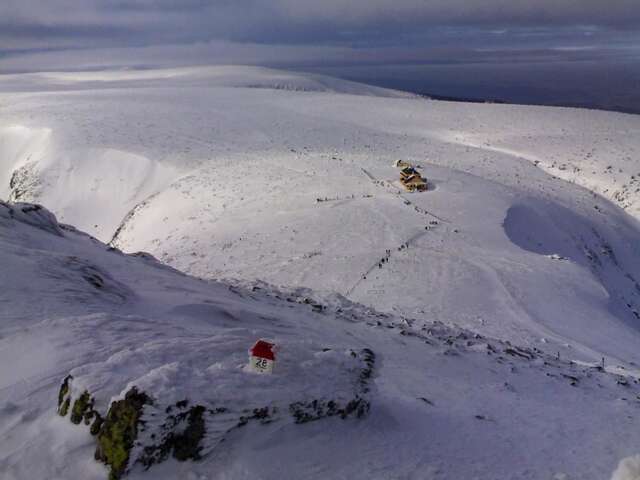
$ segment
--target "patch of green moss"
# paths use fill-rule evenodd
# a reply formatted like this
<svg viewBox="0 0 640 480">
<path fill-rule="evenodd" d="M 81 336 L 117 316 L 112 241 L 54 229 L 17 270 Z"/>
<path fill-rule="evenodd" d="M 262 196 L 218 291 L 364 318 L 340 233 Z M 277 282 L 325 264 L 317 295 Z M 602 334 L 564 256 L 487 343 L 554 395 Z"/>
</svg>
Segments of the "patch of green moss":
<svg viewBox="0 0 640 480">
<path fill-rule="evenodd" d="M 58 412 L 61 416 L 65 416 L 68 410 L 69 404 L 70 402 L 68 398 L 67 398 L 70 392 L 70 384 L 73 377 L 69 374 L 63 381 L 63 383 L 61 384 L 58 396 Z M 63 408 L 66 402 L 66 406 L 63 413 Z"/>
<path fill-rule="evenodd" d="M 90 430 L 90 434 L 94 436 L 98 434 L 101 428 L 104 421 L 104 420 L 100 414 L 96 412 L 94 412 L 94 419 L 92 424 L 91 425 Z"/>
<path fill-rule="evenodd" d="M 84 391 L 78 399 L 74 402 L 73 407 L 71 412 L 70 421 L 75 424 L 80 424 L 85 416 L 90 411 L 93 404 L 91 397 L 87 391 Z"/>
<path fill-rule="evenodd" d="M 119 480 L 127 469 L 130 451 L 138 434 L 138 428 L 144 405 L 152 403 L 147 395 L 134 387 L 126 393 L 124 400 L 113 402 L 99 431 L 97 437 L 98 445 L 95 454 L 96 460 L 101 461 L 111 467 L 109 478 L 113 480 Z"/>
<path fill-rule="evenodd" d="M 70 405 L 70 399 L 68 396 L 63 402 L 59 409 L 59 415 L 63 416 L 64 418 L 68 412 Z"/>
</svg>

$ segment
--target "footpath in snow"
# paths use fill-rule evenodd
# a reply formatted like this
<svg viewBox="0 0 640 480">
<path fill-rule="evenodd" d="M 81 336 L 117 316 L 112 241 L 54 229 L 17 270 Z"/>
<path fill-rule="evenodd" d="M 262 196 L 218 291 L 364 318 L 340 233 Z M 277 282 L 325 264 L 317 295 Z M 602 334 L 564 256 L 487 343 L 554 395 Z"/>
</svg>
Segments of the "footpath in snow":
<svg viewBox="0 0 640 480">
<path fill-rule="evenodd" d="M 14 203 L 0 203 L 0 470 L 10 478 L 107 478 L 107 467 L 93 458 L 99 444 L 101 460 L 113 458 L 96 423 L 117 402 L 146 426 L 118 468 L 133 478 L 281 478 L 286 471 L 296 478 L 428 478 L 609 479 L 621 459 L 638 454 L 640 267 L 636 177 L 640 117 L 583 110 L 439 102 L 337 80 L 242 66 L 136 72 L 0 76 L 0 197 Z M 248 350 L 259 337 L 276 343 L 280 348 L 273 376 L 248 373 Z M 419 166 L 431 187 L 424 193 L 404 193 L 398 180 L 397 158 Z M 635 460 L 631 457 L 618 468 L 615 480 L 632 478 Z"/>
</svg>

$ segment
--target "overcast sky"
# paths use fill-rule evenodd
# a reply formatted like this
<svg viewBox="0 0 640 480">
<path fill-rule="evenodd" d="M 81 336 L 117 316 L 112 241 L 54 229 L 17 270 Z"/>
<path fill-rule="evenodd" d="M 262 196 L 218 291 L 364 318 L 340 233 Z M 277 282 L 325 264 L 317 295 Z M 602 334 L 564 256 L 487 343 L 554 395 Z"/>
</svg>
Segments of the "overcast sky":
<svg viewBox="0 0 640 480">
<path fill-rule="evenodd" d="M 144 68 L 212 64 L 250 64 L 319 72 L 385 86 L 434 95 L 503 100 L 513 102 L 594 106 L 640 113 L 640 0 L 212 0 L 0 0 L 0 73 L 52 70 L 77 70 L 111 68 Z"/>
<path fill-rule="evenodd" d="M 475 62 L 570 61 L 601 60 L 640 61 L 640 8 L 636 0 L 229 0 L 0 0 L 0 71 L 93 68 L 103 66 L 157 66 L 208 63 L 226 63 L 300 66 L 386 64 L 450 64 Z"/>
</svg>

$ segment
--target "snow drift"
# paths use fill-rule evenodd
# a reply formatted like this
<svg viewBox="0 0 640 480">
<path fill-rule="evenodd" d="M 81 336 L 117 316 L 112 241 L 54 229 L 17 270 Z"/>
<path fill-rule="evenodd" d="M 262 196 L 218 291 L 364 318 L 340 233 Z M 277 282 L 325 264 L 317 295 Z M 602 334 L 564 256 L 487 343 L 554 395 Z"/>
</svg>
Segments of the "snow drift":
<svg viewBox="0 0 640 480">
<path fill-rule="evenodd" d="M 549 478 L 560 473 L 595 480 L 610 474 L 614 459 L 629 455 L 640 438 L 634 423 L 625 420 L 637 412 L 640 384 L 635 377 L 613 374 L 596 365 L 580 365 L 545 353 L 427 320 L 382 314 L 338 296 L 325 302 L 308 297 L 309 291 L 281 291 L 257 282 L 248 288 L 194 279 L 165 266 L 146 255 L 126 255 L 69 226 L 61 225 L 42 206 L 0 203 L 0 262 L 8 275 L 0 277 L 0 298 L 3 306 L 0 327 L 0 437 L 0 469 L 6 478 L 107 478 L 107 468 L 92 460 L 107 420 L 95 427 L 93 419 L 126 398 L 134 387 L 154 400 L 142 403 L 135 442 L 117 474 L 133 478 L 170 478 L 206 475 L 210 478 L 280 478 L 285 464 L 287 473 L 299 478 L 424 476 L 426 470 L 432 478 L 479 476 L 483 478 Z M 257 338 L 269 338 L 280 346 L 274 375 L 257 375 L 247 370 L 247 350 Z M 358 399 L 365 410 L 345 410 L 350 401 Z M 98 459 L 112 459 L 104 448 Z"/>
<path fill-rule="evenodd" d="M 1 77 L 0 195 L 13 201 L 0 206 L 0 471 L 8 478 L 106 478 L 107 468 L 92 460 L 102 438 L 92 422 L 137 388 L 155 401 L 138 412 L 149 433 L 138 440 L 154 454 L 128 449 L 127 461 L 118 463 L 131 478 L 254 478 L 282 478 L 282 464 L 295 478 L 609 478 L 619 459 L 635 454 L 639 439 L 633 420 L 638 408 L 640 233 L 636 210 L 637 116 L 575 110 L 515 106 L 450 104 L 331 79 L 253 68 L 217 67 L 157 71 L 42 74 Z M 245 370 L 247 350 L 260 337 L 279 343 L 283 353 L 272 377 L 256 377 Z M 394 163 L 399 157 L 415 165 L 428 180 L 430 191 L 413 195 L 402 190 Z M 296 418 L 341 409 L 360 394 L 367 416 L 328 415 L 299 425 Z M 364 351 L 376 355 L 365 397 L 359 386 Z M 184 431 L 199 432 L 195 449 L 182 450 Z M 102 446 L 98 458 L 113 467 L 112 457 Z M 62 380 L 72 377 L 60 398 Z M 151 417 L 169 421 L 163 429 Z"/>
<path fill-rule="evenodd" d="M 634 456 L 628 457 L 620 461 L 620 464 L 614 472 L 610 480 L 636 480 L 640 479 L 640 455 L 636 455 Z"/>
</svg>

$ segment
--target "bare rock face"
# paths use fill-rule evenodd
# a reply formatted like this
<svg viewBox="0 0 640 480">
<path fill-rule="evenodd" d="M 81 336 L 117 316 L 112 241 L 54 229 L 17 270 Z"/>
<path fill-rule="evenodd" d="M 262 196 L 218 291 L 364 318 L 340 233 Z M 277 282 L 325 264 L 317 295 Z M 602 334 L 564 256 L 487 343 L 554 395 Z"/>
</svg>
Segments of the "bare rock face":
<svg viewBox="0 0 640 480">
<path fill-rule="evenodd" d="M 37 164 L 34 162 L 30 162 L 13 171 L 9 184 L 11 191 L 9 198 L 9 200 L 13 202 L 32 201 L 36 199 L 41 190 L 42 184 L 37 171 Z"/>
</svg>

